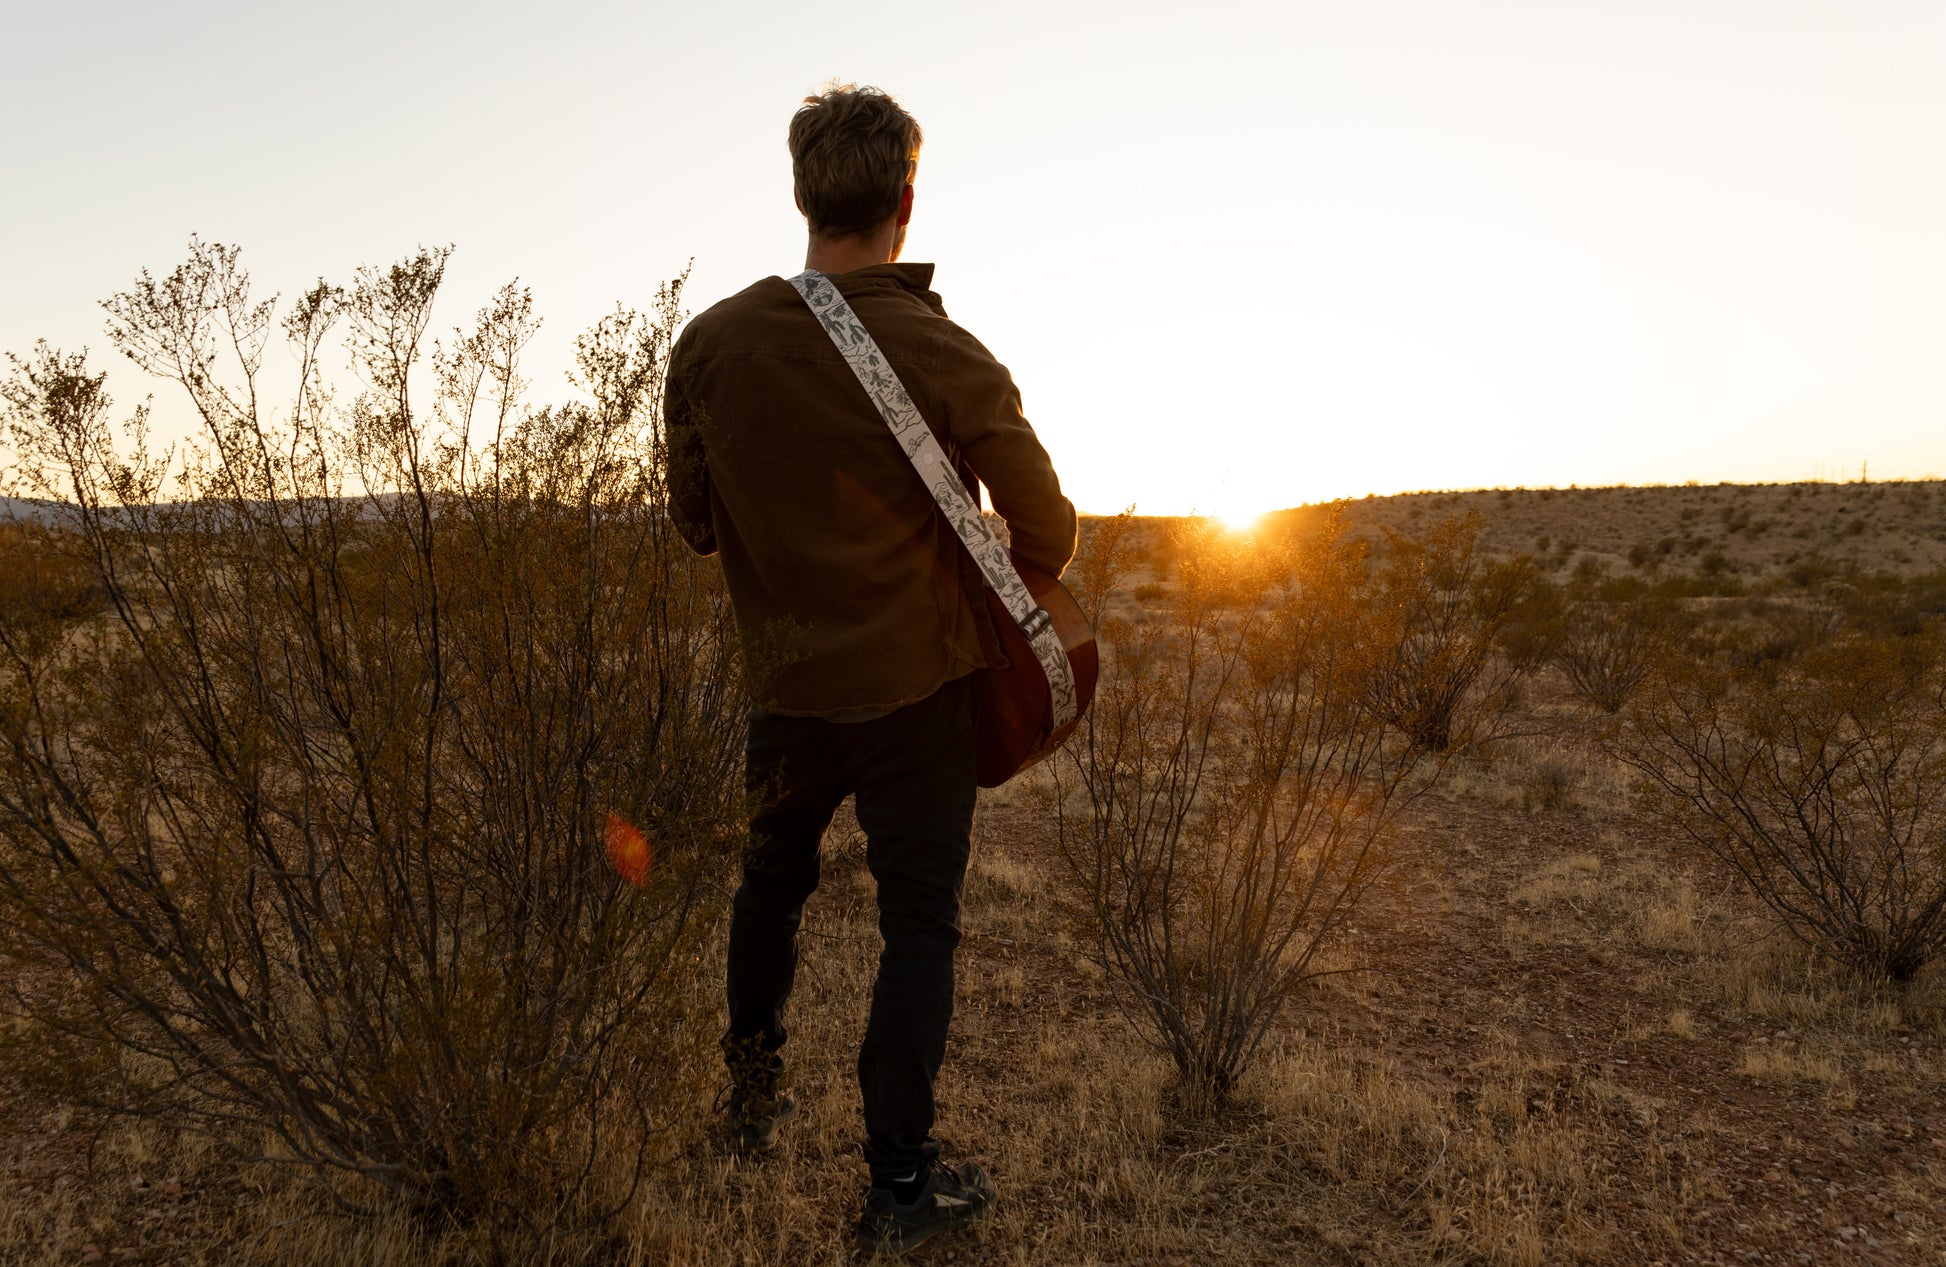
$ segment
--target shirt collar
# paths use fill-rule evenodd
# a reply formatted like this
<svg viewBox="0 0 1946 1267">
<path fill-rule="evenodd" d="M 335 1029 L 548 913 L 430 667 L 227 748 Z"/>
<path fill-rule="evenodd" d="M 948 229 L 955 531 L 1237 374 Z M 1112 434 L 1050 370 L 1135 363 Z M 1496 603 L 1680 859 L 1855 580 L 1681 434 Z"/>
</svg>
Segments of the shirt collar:
<svg viewBox="0 0 1946 1267">
<path fill-rule="evenodd" d="M 832 276 L 832 280 L 842 294 L 851 295 L 864 290 L 895 286 L 914 294 L 940 315 L 944 315 L 943 301 L 931 289 L 935 267 L 933 263 L 892 262 L 867 267 Z"/>
</svg>

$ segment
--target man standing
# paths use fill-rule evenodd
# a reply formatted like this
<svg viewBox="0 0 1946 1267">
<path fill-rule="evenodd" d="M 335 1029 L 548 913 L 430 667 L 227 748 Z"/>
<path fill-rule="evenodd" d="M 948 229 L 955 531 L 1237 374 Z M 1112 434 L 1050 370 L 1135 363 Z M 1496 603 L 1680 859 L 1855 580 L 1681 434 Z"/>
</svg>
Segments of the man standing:
<svg viewBox="0 0 1946 1267">
<path fill-rule="evenodd" d="M 698 553 L 719 553 L 753 681 L 746 778 L 756 804 L 730 931 L 725 1054 L 731 1077 L 730 1131 L 740 1149 L 766 1150 L 797 1105 L 779 1083 L 802 906 L 818 884 L 820 840 L 842 798 L 853 793 L 877 893 L 883 947 L 858 1065 L 871 1181 L 857 1235 L 862 1250 L 897 1252 L 989 1213 L 996 1190 L 978 1164 L 947 1165 L 930 1133 L 953 1001 L 953 964 L 976 788 L 972 672 L 1003 662 L 975 564 L 821 324 L 789 281 L 770 276 L 694 318 L 674 348 L 665 405 L 673 518 Z M 876 341 L 974 497 L 984 483 L 1020 557 L 1058 576 L 1075 551 L 1076 517 L 1003 365 L 948 317 L 930 286 L 933 265 L 897 263 L 911 214 L 921 128 L 886 93 L 846 85 L 805 100 L 788 128 L 797 206 L 808 222 L 807 268 L 826 275 Z"/>
</svg>

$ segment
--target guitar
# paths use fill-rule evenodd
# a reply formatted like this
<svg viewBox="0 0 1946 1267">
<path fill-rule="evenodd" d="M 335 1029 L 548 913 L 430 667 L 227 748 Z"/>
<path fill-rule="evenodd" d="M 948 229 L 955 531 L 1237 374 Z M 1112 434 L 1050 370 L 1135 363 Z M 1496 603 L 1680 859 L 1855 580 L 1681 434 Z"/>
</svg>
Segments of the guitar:
<svg viewBox="0 0 1946 1267">
<path fill-rule="evenodd" d="M 1053 753 L 1071 735 L 1092 701 L 1100 668 L 1095 633 L 1078 604 L 1057 578 L 1013 556 L 1014 566 L 1035 601 L 1052 619 L 1054 630 L 1067 655 L 1074 678 L 1077 707 L 1075 717 L 1057 730 L 1051 727 L 1051 701 L 1047 676 L 1023 630 L 991 588 L 984 591 L 992 622 L 1008 662 L 1005 667 L 981 669 L 976 680 L 976 736 L 978 785 L 996 788 Z"/>
</svg>

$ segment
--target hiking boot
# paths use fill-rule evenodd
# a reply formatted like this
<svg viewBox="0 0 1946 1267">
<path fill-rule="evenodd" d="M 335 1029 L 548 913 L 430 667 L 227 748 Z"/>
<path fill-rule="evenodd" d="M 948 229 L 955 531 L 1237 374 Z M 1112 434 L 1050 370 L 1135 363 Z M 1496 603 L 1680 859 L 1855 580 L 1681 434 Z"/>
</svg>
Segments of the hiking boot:
<svg viewBox="0 0 1946 1267">
<path fill-rule="evenodd" d="M 939 1234 L 983 1220 L 990 1214 L 997 1196 L 994 1185 L 980 1166 L 969 1161 L 952 1166 L 935 1159 L 925 1171 L 923 1184 L 910 1203 L 901 1203 L 892 1189 L 875 1185 L 867 1194 L 856 1237 L 857 1247 L 866 1254 L 900 1255 Z"/>
<path fill-rule="evenodd" d="M 779 1088 L 783 1064 L 775 1052 L 765 1050 L 762 1035 L 736 1039 L 726 1035 L 721 1041 L 730 1078 L 725 1126 L 731 1149 L 746 1154 L 769 1152 L 776 1146 L 779 1125 L 795 1115 L 798 1108 L 795 1097 Z"/>
<path fill-rule="evenodd" d="M 797 1102 L 789 1091 L 779 1091 L 772 1095 L 742 1094 L 732 1089 L 725 1115 L 726 1131 L 732 1151 L 744 1154 L 767 1153 L 776 1147 L 779 1127 L 798 1112 Z"/>
</svg>

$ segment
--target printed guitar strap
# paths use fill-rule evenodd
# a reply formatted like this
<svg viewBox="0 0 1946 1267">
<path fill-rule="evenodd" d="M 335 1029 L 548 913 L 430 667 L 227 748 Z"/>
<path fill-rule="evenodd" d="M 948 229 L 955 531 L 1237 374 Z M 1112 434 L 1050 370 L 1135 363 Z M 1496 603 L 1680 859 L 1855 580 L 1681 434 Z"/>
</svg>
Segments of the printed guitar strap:
<svg viewBox="0 0 1946 1267">
<path fill-rule="evenodd" d="M 901 381 L 849 304 L 823 274 L 810 270 L 790 279 L 845 359 L 984 576 L 1031 644 L 1049 682 L 1053 729 L 1059 729 L 1077 716 L 1076 689 L 1069 660 L 1047 612 L 1036 603 L 1013 565 L 1007 551 L 987 525 Z"/>
</svg>

